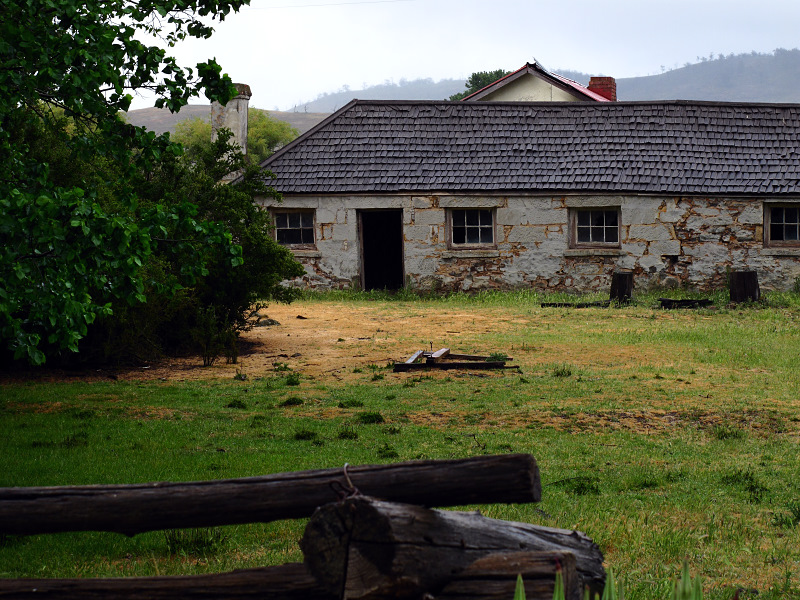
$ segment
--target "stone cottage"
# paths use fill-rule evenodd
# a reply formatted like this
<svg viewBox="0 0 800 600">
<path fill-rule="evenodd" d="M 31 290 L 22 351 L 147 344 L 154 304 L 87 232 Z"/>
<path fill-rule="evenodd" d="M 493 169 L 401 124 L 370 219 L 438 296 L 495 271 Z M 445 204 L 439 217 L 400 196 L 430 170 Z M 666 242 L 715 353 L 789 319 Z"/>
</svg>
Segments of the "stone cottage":
<svg viewBox="0 0 800 600">
<path fill-rule="evenodd" d="M 421 289 L 466 290 L 529 287 L 548 290 L 589 291 L 607 289 L 613 270 L 632 270 L 636 286 L 683 286 L 703 290 L 724 286 L 728 269 L 756 269 L 763 289 L 787 289 L 800 275 L 800 105 L 703 102 L 496 102 L 354 101 L 267 159 L 261 166 L 276 175 L 273 184 L 283 195 L 282 203 L 263 202 L 273 212 L 276 241 L 286 245 L 305 266 L 307 274 L 294 284 L 309 287 L 397 288 L 406 285 Z"/>
</svg>

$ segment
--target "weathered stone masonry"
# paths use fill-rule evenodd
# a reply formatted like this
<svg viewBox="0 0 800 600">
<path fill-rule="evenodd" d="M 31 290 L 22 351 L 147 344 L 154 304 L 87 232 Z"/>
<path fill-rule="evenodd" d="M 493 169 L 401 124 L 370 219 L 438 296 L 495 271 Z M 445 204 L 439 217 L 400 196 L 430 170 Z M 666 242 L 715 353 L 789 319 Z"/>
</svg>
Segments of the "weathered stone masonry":
<svg viewBox="0 0 800 600">
<path fill-rule="evenodd" d="M 347 288 L 359 285 L 361 262 L 357 214 L 359 210 L 402 209 L 404 273 L 407 284 L 418 289 L 453 290 L 506 289 L 526 287 L 556 291 L 606 291 L 614 269 L 633 270 L 636 287 L 684 287 L 706 291 L 724 286 L 728 269 L 756 269 L 763 289 L 790 289 L 800 274 L 800 249 L 764 247 L 764 198 L 718 198 L 629 195 L 568 196 L 395 195 L 292 196 L 273 208 L 314 210 L 315 247 L 294 250 L 297 258 L 305 266 L 306 274 L 292 284 L 312 288 Z M 569 212 L 570 208 L 620 208 L 620 248 L 569 248 Z M 495 243 L 490 247 L 463 250 L 448 245 L 447 210 L 455 208 L 494 209 Z"/>
<path fill-rule="evenodd" d="M 728 270 L 755 269 L 763 289 L 790 289 L 800 273 L 800 105 L 674 101 L 668 102 L 509 102 L 355 101 L 261 163 L 277 177 L 272 182 L 283 195 L 285 209 L 304 209 L 303 215 L 282 215 L 281 241 L 303 239 L 304 246 L 294 248 L 307 267 L 307 276 L 298 285 L 345 287 L 360 283 L 368 287 L 408 285 L 422 289 L 467 290 L 519 287 L 571 291 L 607 290 L 614 269 L 632 270 L 636 287 L 683 286 L 704 291 L 724 287 Z M 309 243 L 312 210 L 315 239 Z"/>
</svg>

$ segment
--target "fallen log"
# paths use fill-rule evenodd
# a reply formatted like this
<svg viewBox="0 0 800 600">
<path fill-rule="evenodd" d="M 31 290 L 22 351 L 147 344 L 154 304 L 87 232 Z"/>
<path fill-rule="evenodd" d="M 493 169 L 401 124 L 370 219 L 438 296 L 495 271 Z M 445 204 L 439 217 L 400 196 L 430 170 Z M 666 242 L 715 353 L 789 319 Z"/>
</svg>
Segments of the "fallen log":
<svg viewBox="0 0 800 600">
<path fill-rule="evenodd" d="M 511 552 L 490 554 L 477 560 L 456 576 L 435 596 L 435 600 L 509 600 L 513 598 L 518 574 L 522 577 L 527 600 L 553 600 L 556 572 L 560 572 L 563 579 L 566 600 L 579 600 L 582 596 L 575 567 L 575 558 L 573 554 L 564 552 Z"/>
<path fill-rule="evenodd" d="M 451 506 L 465 504 L 535 502 L 541 499 L 541 484 L 535 459 L 526 453 L 452 460 L 414 461 L 383 465 L 369 465 L 341 468 L 278 474 L 259 477 L 198 482 L 58 487 L 0 488 L 0 533 L 22 535 L 76 531 L 109 531 L 129 535 L 162 529 L 204 527 L 309 517 L 316 507 L 335 500 L 352 484 L 364 493 L 389 500 L 432 506 Z"/>
<path fill-rule="evenodd" d="M 338 503 L 325 505 L 316 511 L 307 525 L 301 544 L 307 566 L 325 588 L 347 600 L 376 600 L 382 598 L 418 598 L 425 594 L 436 595 L 454 577 L 476 560 L 492 553 L 523 550 L 574 553 L 579 586 L 588 585 L 594 590 L 601 591 L 605 578 L 602 553 L 594 542 L 582 533 L 486 518 L 476 513 L 433 510 L 411 505 L 385 502 L 362 496 L 355 496 Z"/>
<path fill-rule="evenodd" d="M 458 369 L 473 370 L 508 369 L 519 369 L 519 366 L 509 366 L 503 361 L 471 361 L 467 362 L 436 362 L 414 363 L 394 363 L 393 372 L 404 372 L 420 370 L 454 370 Z"/>
<path fill-rule="evenodd" d="M 219 600 L 337 600 L 336 596 L 323 589 L 309 573 L 304 564 L 293 563 L 274 567 L 247 569 L 226 573 L 189 576 L 80 579 L 0 579 L 0 600 L 50 599 L 69 600 L 87 600 L 112 598 L 116 600 L 205 599 L 212 598 Z"/>
<path fill-rule="evenodd" d="M 688 309 L 701 308 L 712 305 L 713 301 L 709 299 L 680 299 L 658 298 L 662 309 L 681 309 L 685 308 Z"/>
</svg>

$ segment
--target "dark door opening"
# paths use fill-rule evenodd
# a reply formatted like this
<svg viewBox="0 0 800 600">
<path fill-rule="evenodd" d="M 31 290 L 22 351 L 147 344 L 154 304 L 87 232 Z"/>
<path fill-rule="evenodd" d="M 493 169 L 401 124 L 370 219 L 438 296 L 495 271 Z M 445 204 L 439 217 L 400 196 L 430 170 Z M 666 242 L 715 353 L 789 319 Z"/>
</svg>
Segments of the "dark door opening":
<svg viewBox="0 0 800 600">
<path fill-rule="evenodd" d="M 404 284 L 403 261 L 402 209 L 391 210 L 359 211 L 359 221 L 361 241 L 361 275 L 363 288 L 367 290 L 380 289 L 396 290 L 402 288 Z"/>
</svg>

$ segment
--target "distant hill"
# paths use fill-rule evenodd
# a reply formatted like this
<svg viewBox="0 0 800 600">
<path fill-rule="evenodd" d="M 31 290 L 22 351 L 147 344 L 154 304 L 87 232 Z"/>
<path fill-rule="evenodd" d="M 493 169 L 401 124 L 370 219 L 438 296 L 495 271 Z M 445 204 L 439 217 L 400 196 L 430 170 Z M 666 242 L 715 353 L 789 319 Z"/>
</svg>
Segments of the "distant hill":
<svg viewBox="0 0 800 600">
<path fill-rule="evenodd" d="M 672 100 L 677 99 L 698 100 L 765 102 L 800 102 L 800 50 L 779 49 L 767 54 L 755 53 L 723 56 L 707 59 L 656 75 L 632 78 L 617 78 L 618 100 Z M 334 93 L 324 93 L 312 101 L 295 106 L 290 110 L 307 110 L 311 112 L 333 112 L 354 99 L 383 99 L 436 100 L 445 99 L 465 89 L 465 80 L 451 79 L 433 82 L 430 78 L 378 85 L 359 90 L 344 89 Z M 614 73 L 599 73 L 589 74 L 572 70 L 552 69 L 557 73 L 585 85 L 593 75 L 614 75 Z M 507 69 L 515 65 L 505 65 Z"/>
<path fill-rule="evenodd" d="M 674 99 L 788 103 L 800 103 L 800 49 L 787 50 L 779 49 L 770 54 L 760 54 L 756 53 L 724 56 L 689 65 L 657 75 L 617 80 L 618 99 L 623 100 L 651 100 Z"/>
<path fill-rule="evenodd" d="M 205 105 L 186 105 L 177 113 L 171 113 L 168 109 L 148 108 L 129 111 L 126 115 L 128 122 L 134 125 L 143 126 L 156 133 L 173 132 L 176 124 L 184 119 L 202 118 L 210 121 L 210 104 Z M 287 122 L 294 127 L 302 134 L 329 115 L 326 113 L 266 111 L 275 119 Z"/>
<path fill-rule="evenodd" d="M 754 53 L 713 57 L 656 75 L 642 77 L 617 79 L 618 100 L 692 100 L 800 103 L 800 49 L 779 49 L 769 54 Z M 465 80 L 451 79 L 434 82 L 431 78 L 410 81 L 390 82 L 360 90 L 343 89 L 334 93 L 324 93 L 313 101 L 295 106 L 291 111 L 268 111 L 271 116 L 289 123 L 303 133 L 355 98 L 369 100 L 441 100 L 465 89 Z M 210 105 L 188 105 L 176 114 L 153 108 L 134 110 L 126 114 L 131 124 L 142 125 L 156 132 L 172 131 L 176 123 L 183 119 L 197 117 L 210 118 Z M 586 85 L 592 75 L 572 70 L 554 69 L 559 74 Z"/>
<path fill-rule="evenodd" d="M 334 112 L 354 99 L 375 100 L 442 100 L 464 90 L 466 80 L 452 79 L 447 79 L 436 82 L 429 78 L 409 81 L 402 79 L 397 84 L 389 82 L 359 90 L 351 90 L 346 87 L 339 91 L 331 93 L 323 93 L 314 100 L 294 106 L 289 111 L 328 112 Z"/>
</svg>

